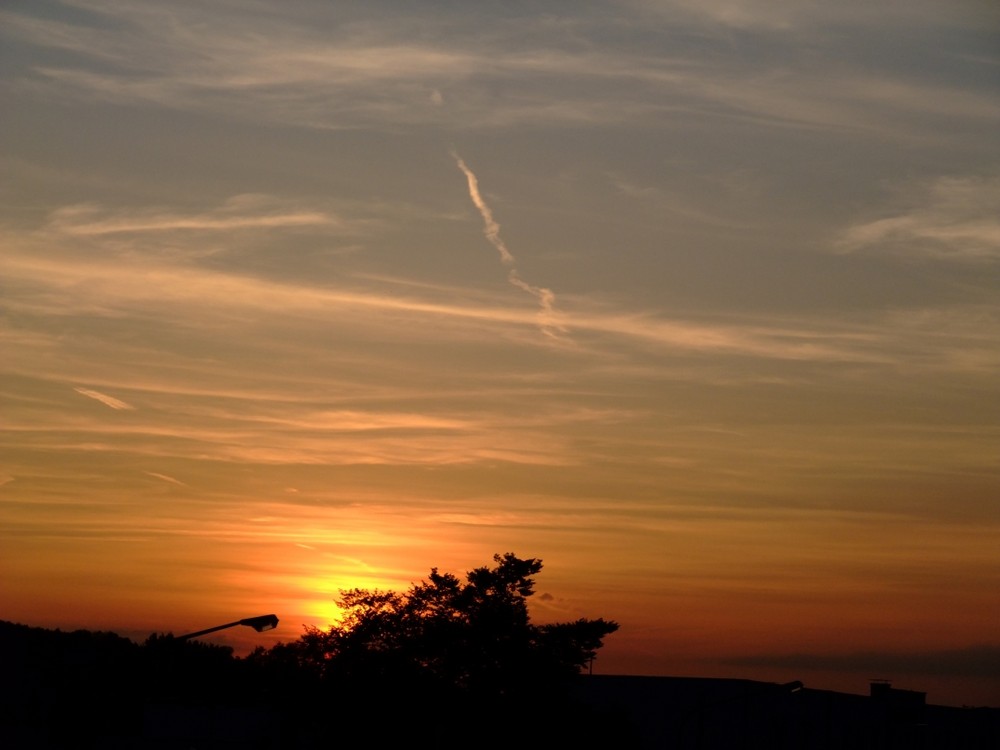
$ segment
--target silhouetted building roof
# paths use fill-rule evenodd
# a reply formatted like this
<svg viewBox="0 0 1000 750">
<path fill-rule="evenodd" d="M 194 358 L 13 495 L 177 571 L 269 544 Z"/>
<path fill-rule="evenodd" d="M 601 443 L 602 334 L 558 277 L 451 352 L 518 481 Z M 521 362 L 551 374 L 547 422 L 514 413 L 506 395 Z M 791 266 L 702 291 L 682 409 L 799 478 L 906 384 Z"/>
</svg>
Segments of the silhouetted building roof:
<svg viewBox="0 0 1000 750">
<path fill-rule="evenodd" d="M 578 699 L 601 716 L 612 717 L 628 726 L 638 748 L 697 748 L 701 750 L 744 748 L 855 750 L 913 750 L 967 750 L 1000 748 L 1000 709 L 968 709 L 926 705 L 926 693 L 897 689 L 885 682 L 872 683 L 870 696 L 804 688 L 800 682 L 773 683 L 748 680 L 675 677 L 592 676 L 581 678 L 575 689 Z"/>
</svg>

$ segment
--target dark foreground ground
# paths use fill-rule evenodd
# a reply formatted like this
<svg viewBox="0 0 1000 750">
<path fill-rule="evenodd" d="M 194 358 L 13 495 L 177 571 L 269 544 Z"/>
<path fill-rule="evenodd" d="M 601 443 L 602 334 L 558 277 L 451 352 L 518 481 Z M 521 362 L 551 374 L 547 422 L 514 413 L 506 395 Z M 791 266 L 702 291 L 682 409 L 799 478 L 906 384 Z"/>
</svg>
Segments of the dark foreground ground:
<svg viewBox="0 0 1000 750">
<path fill-rule="evenodd" d="M 869 696 L 810 689 L 796 682 L 781 684 L 727 679 L 582 675 L 558 688 L 541 691 L 527 685 L 514 697 L 444 696 L 379 682 L 333 689 L 303 678 L 295 669 L 277 672 L 231 656 L 226 649 L 156 640 L 142 646 L 110 633 L 65 633 L 0 622 L 0 748 L 84 748 L 188 750 L 354 748 L 690 748 L 730 750 L 744 748 L 997 750 L 1000 746 L 1000 709 L 927 706 L 923 694 L 875 683 Z"/>
<path fill-rule="evenodd" d="M 780 684 L 742 680 L 702 678 L 594 676 L 582 678 L 574 690 L 583 702 L 621 719 L 631 730 L 640 748 L 757 748 L 834 750 L 895 749 L 929 749 L 1000 748 L 1000 708 L 962 708 L 926 705 L 923 693 L 894 689 L 885 683 L 873 683 L 869 696 L 805 688 L 799 683 Z"/>
</svg>

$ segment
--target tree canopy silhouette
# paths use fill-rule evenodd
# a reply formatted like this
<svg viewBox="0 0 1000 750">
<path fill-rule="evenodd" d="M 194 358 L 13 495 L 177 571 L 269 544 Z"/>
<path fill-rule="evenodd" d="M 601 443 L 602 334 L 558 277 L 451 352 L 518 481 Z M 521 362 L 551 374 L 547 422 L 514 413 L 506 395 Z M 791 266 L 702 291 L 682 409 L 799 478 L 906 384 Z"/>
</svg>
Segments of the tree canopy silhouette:
<svg viewBox="0 0 1000 750">
<path fill-rule="evenodd" d="M 605 637 L 619 628 L 616 622 L 602 619 L 580 619 L 571 622 L 537 625 L 531 622 L 526 600 L 534 593 L 534 577 L 542 568 L 541 560 L 508 554 L 494 556 L 495 565 L 479 567 L 467 573 L 464 580 L 433 568 L 427 578 L 404 592 L 360 589 L 342 591 L 338 603 L 345 613 L 340 623 L 326 631 L 311 627 L 297 642 L 275 646 L 268 656 L 311 671 L 318 677 L 360 690 L 367 686 L 380 692 L 404 690 L 412 696 L 415 689 L 430 695 L 449 694 L 501 698 L 538 690 L 579 673 L 595 655 Z"/>
</svg>

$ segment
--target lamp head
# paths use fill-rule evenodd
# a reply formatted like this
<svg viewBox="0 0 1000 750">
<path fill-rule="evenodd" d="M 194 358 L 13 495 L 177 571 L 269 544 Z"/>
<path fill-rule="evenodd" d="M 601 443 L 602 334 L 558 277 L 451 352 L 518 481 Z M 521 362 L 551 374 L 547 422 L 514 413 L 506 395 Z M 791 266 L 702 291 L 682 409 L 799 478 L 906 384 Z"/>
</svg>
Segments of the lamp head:
<svg viewBox="0 0 1000 750">
<path fill-rule="evenodd" d="M 275 614 L 267 615 L 243 619 L 238 622 L 241 625 L 252 627 L 256 632 L 261 632 L 273 629 L 277 626 L 279 621 Z"/>
</svg>

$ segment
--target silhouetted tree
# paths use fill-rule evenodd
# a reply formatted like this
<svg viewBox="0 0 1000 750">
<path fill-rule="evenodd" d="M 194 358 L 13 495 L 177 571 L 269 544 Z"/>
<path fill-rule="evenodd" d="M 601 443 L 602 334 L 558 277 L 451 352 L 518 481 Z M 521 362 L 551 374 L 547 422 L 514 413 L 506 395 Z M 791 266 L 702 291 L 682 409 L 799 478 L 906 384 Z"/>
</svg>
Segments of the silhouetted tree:
<svg viewBox="0 0 1000 750">
<path fill-rule="evenodd" d="M 434 568 L 426 579 L 403 592 L 359 589 L 342 591 L 338 603 L 345 613 L 341 622 L 327 631 L 311 628 L 297 642 L 275 646 L 270 652 L 259 652 L 252 657 L 265 662 L 283 662 L 309 672 L 329 686 L 354 697 L 377 695 L 380 701 L 437 703 L 444 699 L 463 701 L 515 701 L 530 694 L 551 696 L 555 685 L 578 674 L 599 650 L 605 637 L 619 628 L 615 622 L 602 619 L 581 619 L 571 622 L 535 626 L 530 619 L 526 600 L 534 593 L 534 576 L 543 568 L 541 560 L 508 554 L 494 556 L 494 567 L 483 566 L 468 572 L 463 580 Z"/>
</svg>

